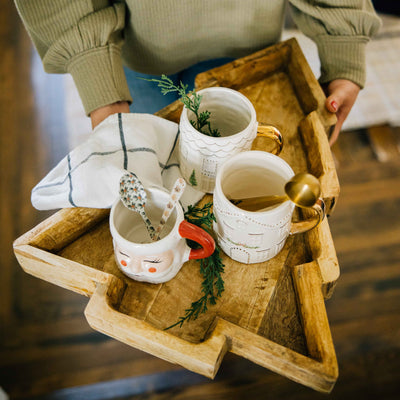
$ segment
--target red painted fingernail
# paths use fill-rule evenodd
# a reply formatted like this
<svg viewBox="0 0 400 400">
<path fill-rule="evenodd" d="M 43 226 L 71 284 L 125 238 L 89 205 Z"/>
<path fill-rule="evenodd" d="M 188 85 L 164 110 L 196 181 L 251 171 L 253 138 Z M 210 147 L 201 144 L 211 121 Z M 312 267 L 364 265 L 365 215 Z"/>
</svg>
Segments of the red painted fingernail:
<svg viewBox="0 0 400 400">
<path fill-rule="evenodd" d="M 330 104 L 334 110 L 335 111 L 337 111 L 338 107 L 337 103 L 335 102 L 337 101 L 332 100 Z"/>
</svg>

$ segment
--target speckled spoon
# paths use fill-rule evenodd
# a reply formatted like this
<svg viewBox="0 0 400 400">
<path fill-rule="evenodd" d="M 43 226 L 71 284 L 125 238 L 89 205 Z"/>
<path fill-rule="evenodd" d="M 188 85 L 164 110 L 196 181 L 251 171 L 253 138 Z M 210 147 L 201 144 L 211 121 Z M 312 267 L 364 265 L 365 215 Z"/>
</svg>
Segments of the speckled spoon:
<svg viewBox="0 0 400 400">
<path fill-rule="evenodd" d="M 182 178 L 178 178 L 175 182 L 173 187 L 171 191 L 169 199 L 165 207 L 162 215 L 161 220 L 158 226 L 155 230 L 154 240 L 159 240 L 160 235 L 162 230 L 171 214 L 176 204 L 179 200 L 183 193 L 186 186 L 186 181 Z"/>
<path fill-rule="evenodd" d="M 121 177 L 120 182 L 120 197 L 122 202 L 127 208 L 140 214 L 144 222 L 150 236 L 152 240 L 154 240 L 155 230 L 146 214 L 145 210 L 145 206 L 147 197 L 146 192 L 141 182 L 135 174 L 131 173 L 127 173 Z"/>
</svg>

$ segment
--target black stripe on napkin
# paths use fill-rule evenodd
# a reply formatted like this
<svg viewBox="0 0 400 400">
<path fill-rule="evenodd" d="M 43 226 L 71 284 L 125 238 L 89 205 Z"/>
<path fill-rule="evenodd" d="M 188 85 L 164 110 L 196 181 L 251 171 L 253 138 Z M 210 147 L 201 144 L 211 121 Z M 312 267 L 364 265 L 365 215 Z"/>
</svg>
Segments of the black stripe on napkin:
<svg viewBox="0 0 400 400">
<path fill-rule="evenodd" d="M 180 165 L 179 163 L 174 163 L 172 164 L 166 165 L 163 167 L 163 171 L 166 170 L 167 170 L 173 167 L 178 167 L 179 169 Z"/>
<path fill-rule="evenodd" d="M 118 113 L 118 117 L 119 129 L 120 136 L 122 148 L 124 155 L 124 169 L 127 170 L 128 166 L 128 160 L 126 147 L 125 140 L 122 123 L 122 114 L 120 113 Z"/>
<path fill-rule="evenodd" d="M 180 133 L 179 127 L 177 133 L 178 134 L 176 134 L 172 148 L 166 163 L 161 172 L 161 175 L 164 171 L 165 170 L 171 168 L 169 167 L 178 166 L 179 168 L 179 164 L 172 164 L 168 165 L 168 161 L 169 162 L 172 155 L 176 146 Z"/>
<path fill-rule="evenodd" d="M 71 164 L 70 155 L 69 153 L 67 157 L 68 165 L 68 174 L 69 186 L 69 190 L 68 199 L 70 203 L 73 207 L 77 207 L 77 205 L 73 202 L 72 195 L 73 186 L 72 183 L 71 168 Z"/>
</svg>

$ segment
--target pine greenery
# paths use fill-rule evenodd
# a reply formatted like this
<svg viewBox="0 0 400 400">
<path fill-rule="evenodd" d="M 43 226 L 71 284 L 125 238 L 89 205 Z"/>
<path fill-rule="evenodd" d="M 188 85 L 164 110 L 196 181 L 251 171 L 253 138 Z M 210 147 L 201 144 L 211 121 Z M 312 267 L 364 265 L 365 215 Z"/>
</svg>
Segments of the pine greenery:
<svg viewBox="0 0 400 400">
<path fill-rule="evenodd" d="M 185 315 L 180 317 L 177 322 L 164 329 L 167 330 L 177 326 L 182 327 L 185 322 L 197 319 L 200 314 L 206 312 L 208 304 L 215 305 L 218 299 L 222 294 L 224 290 L 224 282 L 222 275 L 224 272 L 224 265 L 220 253 L 220 249 L 217 245 L 214 253 L 210 256 L 204 259 L 197 260 L 200 264 L 200 272 L 203 277 L 203 281 L 201 285 L 203 296 L 199 299 L 191 304 L 191 307 L 185 310 Z M 203 228 L 208 231 L 212 230 L 212 225 L 215 218 L 212 212 L 212 203 L 207 203 L 202 208 L 190 205 L 185 213 L 185 217 L 187 221 Z"/>
<path fill-rule="evenodd" d="M 174 85 L 173 81 L 167 76 L 163 74 L 160 79 L 143 79 L 145 80 L 157 83 L 160 88 L 163 95 L 173 92 L 177 92 L 180 96 L 180 100 L 184 105 L 188 109 L 194 113 L 196 117 L 196 121 L 191 120 L 190 122 L 195 129 L 206 135 L 216 137 L 220 137 L 221 135 L 218 129 L 212 129 L 209 119 L 210 119 L 210 112 L 206 110 L 201 112 L 199 110 L 202 96 L 196 93 L 195 89 L 187 93 L 188 86 L 180 82 L 179 86 Z"/>
<path fill-rule="evenodd" d="M 193 170 L 191 174 L 189 179 L 189 183 L 193 186 L 197 186 L 197 182 L 195 174 L 195 170 Z"/>
</svg>

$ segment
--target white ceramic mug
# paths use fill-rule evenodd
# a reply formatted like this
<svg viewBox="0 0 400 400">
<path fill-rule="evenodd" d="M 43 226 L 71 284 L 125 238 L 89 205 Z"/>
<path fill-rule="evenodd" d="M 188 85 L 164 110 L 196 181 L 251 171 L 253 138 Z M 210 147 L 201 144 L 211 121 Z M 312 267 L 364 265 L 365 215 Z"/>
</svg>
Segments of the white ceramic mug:
<svg viewBox="0 0 400 400">
<path fill-rule="evenodd" d="M 112 206 L 109 221 L 113 241 L 115 258 L 118 266 L 124 274 L 135 280 L 153 283 L 161 283 L 172 279 L 180 270 L 184 262 L 193 259 L 205 258 L 211 255 L 215 248 L 214 240 L 208 233 L 199 227 L 184 220 L 183 210 L 179 203 L 175 207 L 168 220 L 164 226 L 158 241 L 152 241 L 141 216 L 137 213 L 125 207 L 119 198 Z M 148 217 L 153 225 L 157 226 L 162 217 L 163 211 L 169 199 L 169 194 L 160 188 L 152 187 L 146 190 L 147 196 L 145 210 Z M 185 238 L 192 240 L 200 244 L 201 248 L 192 250 L 187 244 Z"/>
<path fill-rule="evenodd" d="M 242 151 L 250 150 L 253 141 L 257 135 L 269 138 L 275 142 L 276 154 L 282 149 L 282 137 L 278 129 L 270 125 L 262 125 L 257 122 L 255 108 L 246 96 L 235 90 L 223 87 L 211 87 L 196 92 L 202 96 L 200 107 L 200 112 L 206 110 L 210 112 L 210 122 L 213 129 L 218 129 L 222 137 L 208 136 L 195 129 L 190 121 L 195 121 L 196 117 L 193 112 L 184 107 L 181 116 L 179 126 L 180 131 L 179 148 L 181 173 L 187 182 L 201 191 L 210 193 L 214 191 L 216 173 L 220 164 L 232 156 Z"/>
<path fill-rule="evenodd" d="M 323 199 L 318 199 L 317 203 L 312 207 L 315 211 L 317 218 L 313 218 L 308 221 L 292 223 L 292 215 L 296 205 L 289 200 L 261 211 L 246 211 L 233 204 L 228 198 L 246 198 L 259 196 L 284 195 L 284 185 L 294 174 L 293 170 L 283 159 L 270 153 L 259 151 L 249 151 L 237 154 L 222 164 L 218 171 L 213 199 L 213 210 L 216 221 L 214 227 L 218 242 L 223 251 L 234 260 L 247 264 L 263 262 L 272 258 L 281 251 L 289 234 L 304 232 L 318 225 L 325 216 Z"/>
</svg>

